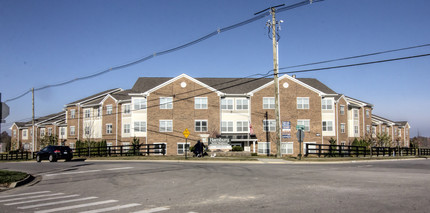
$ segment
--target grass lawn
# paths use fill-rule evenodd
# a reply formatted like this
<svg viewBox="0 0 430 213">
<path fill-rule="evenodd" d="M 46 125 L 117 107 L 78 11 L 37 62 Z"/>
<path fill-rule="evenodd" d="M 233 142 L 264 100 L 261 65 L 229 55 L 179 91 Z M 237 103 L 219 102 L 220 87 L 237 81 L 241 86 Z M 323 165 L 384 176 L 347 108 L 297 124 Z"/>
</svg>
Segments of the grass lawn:
<svg viewBox="0 0 430 213">
<path fill-rule="evenodd" d="M 14 182 L 19 181 L 24 179 L 27 175 L 26 173 L 13 171 L 0 170 L 0 184 L 5 184 Z"/>
</svg>

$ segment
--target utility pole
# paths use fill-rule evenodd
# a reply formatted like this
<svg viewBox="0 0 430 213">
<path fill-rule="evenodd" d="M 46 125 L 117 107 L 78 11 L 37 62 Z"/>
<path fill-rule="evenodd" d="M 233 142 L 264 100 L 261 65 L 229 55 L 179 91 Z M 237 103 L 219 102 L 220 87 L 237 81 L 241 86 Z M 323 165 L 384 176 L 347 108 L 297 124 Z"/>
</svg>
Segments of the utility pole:
<svg viewBox="0 0 430 213">
<path fill-rule="evenodd" d="M 35 119 L 35 115 L 34 98 L 34 88 L 31 89 L 32 93 L 32 133 L 33 131 L 32 136 L 32 146 L 33 144 L 32 149 L 32 155 L 33 157 L 33 153 L 35 150 L 35 130 L 34 125 Z"/>
<path fill-rule="evenodd" d="M 277 154 L 277 158 L 281 158 L 281 153 L 280 146 L 281 148 L 280 139 L 280 124 L 279 103 L 279 91 L 278 70 L 278 42 L 276 38 L 276 26 L 277 24 L 275 16 L 275 7 L 271 7 L 272 22 L 271 26 L 272 30 L 272 34 L 273 54 L 274 76 L 275 96 L 275 106 L 276 128 L 276 138 Z"/>
</svg>

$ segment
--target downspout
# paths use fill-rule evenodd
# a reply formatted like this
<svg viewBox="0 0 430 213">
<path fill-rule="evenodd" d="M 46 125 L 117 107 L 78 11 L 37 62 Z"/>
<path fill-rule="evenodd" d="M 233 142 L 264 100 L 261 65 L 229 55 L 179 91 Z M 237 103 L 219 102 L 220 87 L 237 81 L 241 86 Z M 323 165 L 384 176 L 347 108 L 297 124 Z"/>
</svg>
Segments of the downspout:
<svg viewBox="0 0 430 213">
<path fill-rule="evenodd" d="M 363 130 L 363 139 L 365 135 L 365 127 L 366 129 L 365 120 L 365 111 L 363 106 L 362 109 L 363 114 L 362 112 L 363 122 L 362 128 Z"/>
<path fill-rule="evenodd" d="M 78 125 L 77 132 L 78 130 L 77 140 L 80 140 L 80 104 L 77 104 L 78 110 Z"/>
</svg>

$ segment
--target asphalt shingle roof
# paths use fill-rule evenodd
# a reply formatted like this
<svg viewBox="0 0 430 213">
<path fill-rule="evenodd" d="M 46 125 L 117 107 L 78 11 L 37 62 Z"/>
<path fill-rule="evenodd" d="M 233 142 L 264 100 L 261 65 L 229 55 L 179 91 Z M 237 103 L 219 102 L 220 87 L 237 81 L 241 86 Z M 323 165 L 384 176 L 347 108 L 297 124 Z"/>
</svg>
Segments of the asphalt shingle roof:
<svg viewBox="0 0 430 213">
<path fill-rule="evenodd" d="M 96 97 L 101 95 L 106 94 L 112 93 L 118 90 L 120 90 L 120 88 L 113 88 L 115 89 L 110 89 L 93 95 L 89 96 L 85 98 L 80 99 L 76 101 L 66 104 L 66 106 L 68 105 L 72 105 L 89 100 Z"/>
</svg>

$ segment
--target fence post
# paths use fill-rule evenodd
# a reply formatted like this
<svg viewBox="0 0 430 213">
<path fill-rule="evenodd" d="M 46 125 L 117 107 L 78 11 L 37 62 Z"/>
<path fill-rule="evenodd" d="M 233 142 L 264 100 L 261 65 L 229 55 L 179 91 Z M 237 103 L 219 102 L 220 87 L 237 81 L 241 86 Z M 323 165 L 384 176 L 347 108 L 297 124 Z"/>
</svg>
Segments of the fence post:
<svg viewBox="0 0 430 213">
<path fill-rule="evenodd" d="M 124 155 L 123 154 L 123 146 L 120 146 L 120 156 Z"/>
<path fill-rule="evenodd" d="M 147 149 L 147 155 L 149 156 L 150 155 L 149 144 L 146 145 Z"/>
<path fill-rule="evenodd" d="M 163 148 L 162 150 L 163 152 L 163 157 L 166 153 L 166 144 L 162 144 Z"/>
<path fill-rule="evenodd" d="M 322 156 L 321 155 L 322 149 L 322 144 L 318 144 L 319 146 L 318 153 L 318 157 Z"/>
</svg>

